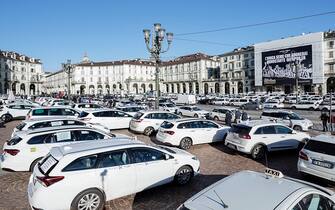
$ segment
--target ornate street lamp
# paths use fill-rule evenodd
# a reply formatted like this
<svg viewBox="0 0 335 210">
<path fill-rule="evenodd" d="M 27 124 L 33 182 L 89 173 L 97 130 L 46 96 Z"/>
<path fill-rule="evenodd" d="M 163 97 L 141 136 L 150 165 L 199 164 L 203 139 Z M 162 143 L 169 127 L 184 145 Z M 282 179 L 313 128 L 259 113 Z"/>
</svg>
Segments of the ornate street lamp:
<svg viewBox="0 0 335 210">
<path fill-rule="evenodd" d="M 154 26 L 154 32 L 151 43 L 151 47 L 150 44 L 151 31 L 148 29 L 144 29 L 143 32 L 146 45 L 147 49 L 155 60 L 155 68 L 156 66 L 155 76 L 156 94 L 155 109 L 158 109 L 159 103 L 160 89 L 159 82 L 159 72 L 160 54 L 168 51 L 172 42 L 173 38 L 173 33 L 167 32 L 169 33 L 165 33 L 165 29 L 161 28 L 161 24 L 159 23 L 155 23 Z M 165 35 L 167 40 L 168 45 L 166 50 L 162 50 L 162 46 Z"/>
<path fill-rule="evenodd" d="M 71 95 L 70 88 L 70 81 L 71 75 L 75 66 L 76 65 L 71 64 L 71 60 L 69 59 L 68 58 L 67 63 L 62 63 L 62 67 L 63 71 L 67 74 L 67 80 L 68 78 L 67 84 L 68 82 L 67 87 L 67 99 L 70 100 L 70 93 Z"/>
</svg>

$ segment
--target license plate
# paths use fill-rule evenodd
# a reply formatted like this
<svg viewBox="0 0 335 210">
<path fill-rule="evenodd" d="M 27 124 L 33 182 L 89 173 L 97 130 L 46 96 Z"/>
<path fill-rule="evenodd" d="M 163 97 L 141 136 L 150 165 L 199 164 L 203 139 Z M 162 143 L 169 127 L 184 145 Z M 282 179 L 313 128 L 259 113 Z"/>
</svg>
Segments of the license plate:
<svg viewBox="0 0 335 210">
<path fill-rule="evenodd" d="M 227 146 L 228 147 L 232 149 L 236 150 L 237 147 L 235 145 L 228 143 Z"/>
<path fill-rule="evenodd" d="M 328 162 L 315 160 L 312 160 L 312 164 L 315 165 L 326 168 L 333 168 L 333 164 Z"/>
</svg>

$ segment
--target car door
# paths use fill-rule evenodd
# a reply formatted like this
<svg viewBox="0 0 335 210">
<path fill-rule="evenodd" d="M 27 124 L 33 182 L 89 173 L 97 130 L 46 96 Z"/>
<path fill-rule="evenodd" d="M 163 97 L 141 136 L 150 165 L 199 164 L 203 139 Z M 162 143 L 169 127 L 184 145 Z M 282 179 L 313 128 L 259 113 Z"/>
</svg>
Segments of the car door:
<svg viewBox="0 0 335 210">
<path fill-rule="evenodd" d="M 297 210 L 332 210 L 335 204 L 332 200 L 318 193 L 313 193 L 309 192 L 311 193 L 305 193 L 294 202 L 291 207 L 290 207 L 286 209 Z"/>
<path fill-rule="evenodd" d="M 167 183 L 172 181 L 174 177 L 174 172 L 173 168 L 176 163 L 173 157 L 166 159 L 165 153 L 158 150 L 152 148 L 142 147 L 134 148 L 128 150 L 131 156 L 132 165 L 135 167 L 136 173 L 136 184 L 135 191 L 137 192 L 160 185 Z"/>
<path fill-rule="evenodd" d="M 98 162 L 97 167 L 100 173 L 100 177 L 96 177 L 101 180 L 102 186 L 106 194 L 107 201 L 109 200 L 132 194 L 136 192 L 136 166 L 133 164 L 131 164 L 129 154 L 126 150 L 117 150 L 103 153 L 98 155 Z"/>
<path fill-rule="evenodd" d="M 119 129 L 124 128 L 129 128 L 129 124 L 132 118 L 132 116 L 124 112 L 120 111 L 114 111 L 114 116 L 117 117 L 113 120 L 117 120 L 114 122 L 118 125 L 116 125 Z"/>
<path fill-rule="evenodd" d="M 200 143 L 209 143 L 222 140 L 225 132 L 224 130 L 219 130 L 220 126 L 212 122 L 208 121 L 201 121 L 202 133 L 201 140 L 200 138 Z"/>
<path fill-rule="evenodd" d="M 48 151 L 53 147 L 62 146 L 68 144 L 74 143 L 75 141 L 75 137 L 71 131 L 70 130 L 67 130 L 63 131 L 59 131 L 49 134 L 49 135 L 44 141 L 45 144 L 44 144 Z"/>
<path fill-rule="evenodd" d="M 269 150 L 274 150 L 278 147 L 280 147 L 280 145 L 278 145 L 278 139 L 279 139 L 274 126 L 272 125 L 267 125 L 269 126 L 264 126 L 257 128 L 257 129 L 254 133 L 255 140 L 255 144 L 260 143 L 266 144 Z"/>
<path fill-rule="evenodd" d="M 275 127 L 277 135 L 280 140 L 281 141 L 277 144 L 281 146 L 276 149 L 293 149 L 298 148 L 300 142 L 297 140 L 295 132 L 293 132 L 290 128 L 280 125 L 276 125 L 273 127 Z"/>
<path fill-rule="evenodd" d="M 22 112 L 23 108 L 22 110 L 23 106 L 22 108 L 21 105 L 10 105 L 12 106 L 8 106 L 8 111 L 10 115 L 12 115 L 13 118 L 16 118 L 22 116 L 26 116 L 21 114 L 23 114 Z"/>
</svg>

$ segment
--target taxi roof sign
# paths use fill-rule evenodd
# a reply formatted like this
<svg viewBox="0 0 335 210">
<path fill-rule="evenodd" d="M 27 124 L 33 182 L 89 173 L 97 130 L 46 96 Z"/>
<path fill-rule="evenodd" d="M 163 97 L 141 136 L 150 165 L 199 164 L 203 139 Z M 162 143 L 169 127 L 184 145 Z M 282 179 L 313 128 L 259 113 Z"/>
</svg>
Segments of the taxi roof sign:
<svg viewBox="0 0 335 210">
<path fill-rule="evenodd" d="M 281 171 L 276 170 L 268 168 L 266 168 L 264 173 L 268 176 L 270 176 L 276 178 L 283 178 L 284 176 Z"/>
</svg>

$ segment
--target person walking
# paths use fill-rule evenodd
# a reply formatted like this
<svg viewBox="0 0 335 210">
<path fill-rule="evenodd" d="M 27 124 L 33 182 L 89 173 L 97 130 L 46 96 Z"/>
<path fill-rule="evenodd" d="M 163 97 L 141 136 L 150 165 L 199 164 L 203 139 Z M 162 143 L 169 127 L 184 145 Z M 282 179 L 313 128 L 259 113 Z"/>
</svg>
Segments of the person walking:
<svg viewBox="0 0 335 210">
<path fill-rule="evenodd" d="M 236 123 L 240 123 L 241 117 L 241 112 L 238 108 L 235 112 L 235 121 Z"/>
<path fill-rule="evenodd" d="M 232 113 L 229 111 L 228 111 L 225 116 L 225 123 L 227 126 L 231 126 L 232 120 Z"/>
<path fill-rule="evenodd" d="M 242 121 L 247 121 L 248 119 L 248 115 L 244 110 L 242 113 L 242 119 L 241 117 Z"/>
<path fill-rule="evenodd" d="M 323 129 L 323 133 L 324 132 L 328 131 L 328 125 L 327 125 L 329 121 L 329 117 L 327 113 L 328 112 L 322 112 L 320 118 L 322 122 Z"/>
</svg>

